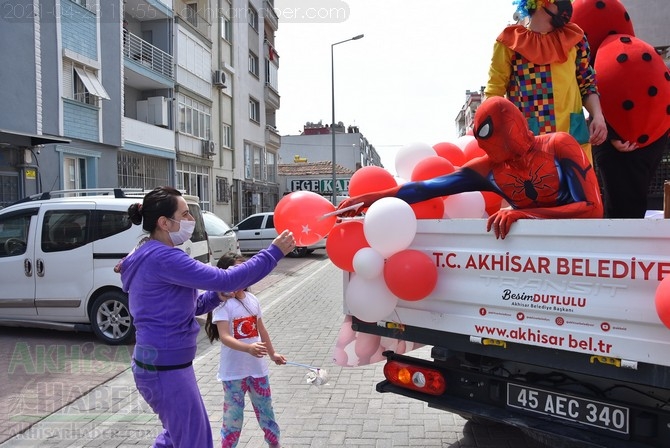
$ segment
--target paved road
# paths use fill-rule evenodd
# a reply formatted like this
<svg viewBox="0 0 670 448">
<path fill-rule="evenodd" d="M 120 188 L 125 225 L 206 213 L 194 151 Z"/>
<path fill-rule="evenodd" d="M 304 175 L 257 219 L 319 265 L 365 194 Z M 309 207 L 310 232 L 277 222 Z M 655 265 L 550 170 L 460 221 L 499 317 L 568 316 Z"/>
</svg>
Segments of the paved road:
<svg viewBox="0 0 670 448">
<path fill-rule="evenodd" d="M 381 363 L 366 367 L 342 368 L 332 363 L 332 349 L 342 321 L 342 287 L 341 272 L 330 263 L 325 256 L 314 253 L 312 263 L 305 263 L 282 276 L 272 277 L 251 289 L 257 292 L 264 310 L 264 319 L 276 348 L 292 361 L 321 367 L 329 372 L 329 384 L 319 387 L 308 385 L 305 380 L 306 369 L 292 366 L 271 366 L 270 378 L 277 417 L 281 427 L 283 446 L 293 448 L 322 447 L 354 447 L 535 448 L 540 446 L 526 440 L 520 432 L 509 427 L 473 425 L 452 414 L 428 408 L 425 404 L 394 395 L 377 393 L 373 386 L 383 377 Z M 34 447 L 46 448 L 121 447 L 150 446 L 161 425 L 136 392 L 130 372 L 125 370 L 116 376 L 41 420 L 24 432 L 0 444 L 1 448 Z M 221 387 L 215 378 L 218 362 L 219 347 L 202 339 L 194 366 L 211 421 L 215 440 L 219 440 L 218 429 L 221 419 Z M 248 404 L 239 448 L 264 447 L 262 434 Z M 14 416 L 31 410 L 20 403 L 12 411 Z M 38 402 L 49 399 L 47 390 L 44 396 L 35 397 Z M 416 351 L 428 357 L 428 347 Z"/>
</svg>

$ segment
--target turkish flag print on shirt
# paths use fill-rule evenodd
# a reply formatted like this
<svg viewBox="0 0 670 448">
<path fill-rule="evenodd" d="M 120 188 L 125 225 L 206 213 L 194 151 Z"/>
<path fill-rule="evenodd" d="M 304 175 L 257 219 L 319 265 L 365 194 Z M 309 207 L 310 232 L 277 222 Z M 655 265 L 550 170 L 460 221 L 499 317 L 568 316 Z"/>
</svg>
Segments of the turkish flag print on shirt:
<svg viewBox="0 0 670 448">
<path fill-rule="evenodd" d="M 257 325 L 257 316 L 245 316 L 247 317 L 238 318 L 233 320 L 233 335 L 235 339 L 245 339 L 259 336 Z"/>
</svg>

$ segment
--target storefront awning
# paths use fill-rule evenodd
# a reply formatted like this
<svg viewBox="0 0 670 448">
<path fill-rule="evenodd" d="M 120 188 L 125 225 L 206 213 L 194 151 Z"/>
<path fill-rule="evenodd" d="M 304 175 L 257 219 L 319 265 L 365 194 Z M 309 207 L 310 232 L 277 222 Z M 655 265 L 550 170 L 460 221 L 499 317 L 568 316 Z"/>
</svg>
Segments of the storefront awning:
<svg viewBox="0 0 670 448">
<path fill-rule="evenodd" d="M 3 129 L 0 129 L 0 146 L 1 148 L 3 143 L 8 144 L 12 146 L 23 147 L 29 147 L 47 144 L 66 143 L 70 144 L 71 140 L 65 138 L 43 134 L 34 134 L 17 132 Z"/>
</svg>

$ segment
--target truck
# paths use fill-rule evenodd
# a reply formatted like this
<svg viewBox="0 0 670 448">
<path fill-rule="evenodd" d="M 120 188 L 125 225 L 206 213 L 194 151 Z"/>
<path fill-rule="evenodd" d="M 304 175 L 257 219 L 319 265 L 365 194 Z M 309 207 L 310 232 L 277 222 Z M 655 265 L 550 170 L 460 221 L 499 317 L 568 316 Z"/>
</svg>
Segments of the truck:
<svg viewBox="0 0 670 448">
<path fill-rule="evenodd" d="M 486 219 L 430 220 L 418 220 L 417 233 L 409 248 L 423 252 L 434 261 L 439 277 L 430 295 L 418 301 L 399 300 L 392 314 L 378 322 L 365 322 L 352 315 L 344 300 L 344 312 L 355 332 L 430 346 L 430 359 L 385 350 L 384 378 L 376 386 L 377 392 L 398 394 L 459 415 L 474 422 L 497 423 L 516 426 L 533 439 L 555 447 L 657 448 L 670 446 L 670 329 L 664 325 L 656 309 L 657 288 L 670 271 L 670 221 L 663 219 L 603 219 L 517 220 L 506 239 L 498 239 L 486 231 Z M 344 272 L 345 290 L 352 273 Z"/>
</svg>

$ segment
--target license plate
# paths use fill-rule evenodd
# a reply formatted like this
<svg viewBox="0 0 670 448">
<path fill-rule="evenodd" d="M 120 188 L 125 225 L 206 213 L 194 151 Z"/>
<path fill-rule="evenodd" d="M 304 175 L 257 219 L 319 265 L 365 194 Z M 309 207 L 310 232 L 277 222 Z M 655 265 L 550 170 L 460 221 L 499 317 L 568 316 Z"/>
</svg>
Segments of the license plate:
<svg viewBox="0 0 670 448">
<path fill-rule="evenodd" d="M 622 434 L 629 434 L 629 409 L 608 403 L 558 393 L 536 388 L 507 383 L 507 406 L 582 424 Z"/>
</svg>

